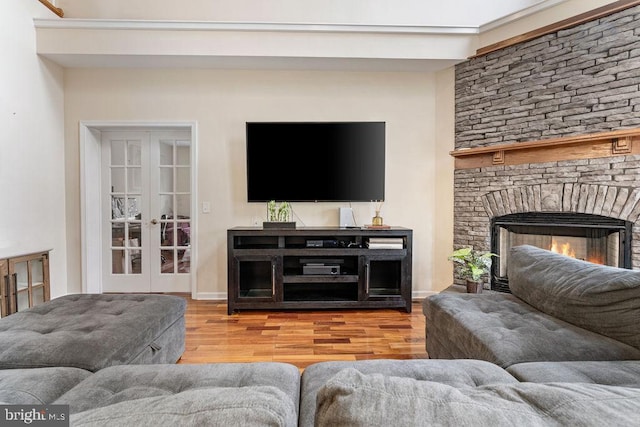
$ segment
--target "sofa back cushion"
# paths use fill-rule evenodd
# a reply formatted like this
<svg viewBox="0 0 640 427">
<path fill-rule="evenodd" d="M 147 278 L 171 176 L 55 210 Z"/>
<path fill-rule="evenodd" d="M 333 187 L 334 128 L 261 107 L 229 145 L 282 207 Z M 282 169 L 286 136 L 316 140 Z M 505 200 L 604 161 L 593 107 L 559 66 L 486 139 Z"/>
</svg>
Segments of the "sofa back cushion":
<svg viewBox="0 0 640 427">
<path fill-rule="evenodd" d="M 588 330 L 617 340 L 640 349 L 640 271 L 636 271 L 599 265 L 579 260 L 528 245 L 524 245 L 511 248 L 508 265 L 509 286 L 513 294 L 542 312 Z"/>
<path fill-rule="evenodd" d="M 573 425 L 590 426 L 613 425 L 631 425 L 637 423 L 640 400 L 640 389 L 575 383 L 551 383 L 547 384 L 525 383 L 496 383 L 476 387 L 466 386 L 458 388 L 441 383 L 373 374 L 365 375 L 354 369 L 347 369 L 335 375 L 319 390 L 315 426 L 410 426 L 427 425 L 442 426 L 446 425 L 491 426 L 550 426 Z"/>
</svg>

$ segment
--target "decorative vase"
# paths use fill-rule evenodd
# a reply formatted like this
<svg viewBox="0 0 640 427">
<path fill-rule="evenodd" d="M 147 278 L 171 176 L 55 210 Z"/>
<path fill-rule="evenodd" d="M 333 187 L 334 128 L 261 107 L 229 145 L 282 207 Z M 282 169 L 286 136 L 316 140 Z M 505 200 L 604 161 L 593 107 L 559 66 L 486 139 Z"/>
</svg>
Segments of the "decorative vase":
<svg viewBox="0 0 640 427">
<path fill-rule="evenodd" d="M 477 281 L 467 280 L 466 283 L 466 287 L 467 293 L 482 293 L 483 288 L 483 284 L 481 281 L 475 282 Z"/>
<path fill-rule="evenodd" d="M 375 215 L 372 219 L 372 225 L 375 226 L 382 226 L 383 224 L 383 219 L 380 215 L 380 211 L 377 211 L 376 210 Z"/>
</svg>

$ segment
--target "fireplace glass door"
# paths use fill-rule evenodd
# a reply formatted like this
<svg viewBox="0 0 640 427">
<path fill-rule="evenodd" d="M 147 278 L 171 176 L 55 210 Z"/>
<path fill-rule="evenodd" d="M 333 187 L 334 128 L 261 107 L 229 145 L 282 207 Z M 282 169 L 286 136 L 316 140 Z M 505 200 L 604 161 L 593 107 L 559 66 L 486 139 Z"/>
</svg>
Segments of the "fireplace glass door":
<svg viewBox="0 0 640 427">
<path fill-rule="evenodd" d="M 492 223 L 492 252 L 499 255 L 492 265 L 492 289 L 500 291 L 508 291 L 508 283 L 507 270 L 510 247 L 522 245 L 530 245 L 593 263 L 617 267 L 630 268 L 631 223 L 623 220 L 595 215 L 570 213 L 520 213 L 493 218 Z"/>
</svg>

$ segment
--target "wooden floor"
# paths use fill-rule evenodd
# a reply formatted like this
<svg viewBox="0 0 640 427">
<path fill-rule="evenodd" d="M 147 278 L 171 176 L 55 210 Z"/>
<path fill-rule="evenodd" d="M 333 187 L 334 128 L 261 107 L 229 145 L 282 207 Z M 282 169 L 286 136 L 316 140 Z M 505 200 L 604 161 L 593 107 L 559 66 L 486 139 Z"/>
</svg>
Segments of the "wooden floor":
<svg viewBox="0 0 640 427">
<path fill-rule="evenodd" d="M 415 301 L 411 313 L 395 310 L 275 311 L 244 311 L 228 316 L 225 302 L 194 300 L 187 298 L 188 304 L 186 315 L 186 349 L 179 363 L 199 364 L 200 363 L 274 361 L 291 363 L 302 369 L 313 363 L 324 361 L 350 361 L 368 359 L 414 359 L 427 358 L 425 347 L 425 322 L 420 303 Z"/>
</svg>

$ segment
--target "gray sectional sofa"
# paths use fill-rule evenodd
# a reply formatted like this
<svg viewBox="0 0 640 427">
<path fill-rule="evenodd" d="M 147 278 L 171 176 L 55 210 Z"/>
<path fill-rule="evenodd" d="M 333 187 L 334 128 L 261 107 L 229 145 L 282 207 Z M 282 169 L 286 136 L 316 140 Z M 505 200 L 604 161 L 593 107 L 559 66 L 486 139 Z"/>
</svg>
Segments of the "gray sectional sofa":
<svg viewBox="0 0 640 427">
<path fill-rule="evenodd" d="M 426 319 L 426 347 L 431 358 L 468 358 L 485 360 L 506 368 L 514 364 L 529 362 L 568 361 L 595 361 L 640 360 L 640 272 L 598 265 L 571 258 L 531 246 L 516 246 L 510 253 L 508 269 L 509 285 L 512 293 L 461 294 L 446 291 L 424 300 L 423 309 Z"/>
<path fill-rule="evenodd" d="M 125 296 L 69 296 L 79 306 L 61 311 L 60 330 L 29 331 L 21 343 L 17 320 L 0 319 L 0 342 L 8 332 L 12 347 L 0 351 L 0 404 L 69 404 L 72 426 L 215 425 L 267 426 L 489 425 L 493 426 L 606 425 L 640 425 L 640 354 L 638 348 L 640 316 L 640 273 L 583 263 L 530 247 L 517 247 L 510 257 L 509 276 L 514 295 L 497 293 L 471 294 L 445 292 L 424 300 L 429 360 L 378 360 L 318 363 L 307 367 L 301 375 L 294 365 L 273 362 L 194 365 L 174 365 L 184 346 L 184 302 L 175 297 L 159 296 L 155 305 L 136 295 L 134 304 Z M 103 354 L 87 357 L 85 327 L 71 319 L 96 311 L 107 312 L 94 317 L 101 320 L 92 327 L 141 344 L 124 350 L 119 339 L 100 334 L 109 344 L 93 347 Z M 41 341 L 50 345 L 49 336 L 67 340 L 65 355 L 46 358 L 36 344 Z M 136 311 L 136 322 L 155 325 L 141 334 L 132 332 L 125 311 Z M 12 351 L 28 352 L 27 340 L 37 355 L 31 368 L 27 356 L 19 364 Z M 169 354 L 158 357 L 139 356 L 170 349 Z M 151 309 L 142 318 L 142 307 L 153 306 L 164 310 Z M 57 310 L 41 309 L 40 315 L 51 315 Z M 68 303 L 64 300 L 50 303 L 59 307 Z M 178 314 L 163 316 L 159 312 Z"/>
</svg>

